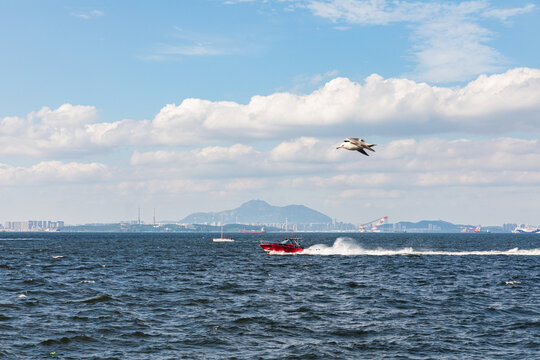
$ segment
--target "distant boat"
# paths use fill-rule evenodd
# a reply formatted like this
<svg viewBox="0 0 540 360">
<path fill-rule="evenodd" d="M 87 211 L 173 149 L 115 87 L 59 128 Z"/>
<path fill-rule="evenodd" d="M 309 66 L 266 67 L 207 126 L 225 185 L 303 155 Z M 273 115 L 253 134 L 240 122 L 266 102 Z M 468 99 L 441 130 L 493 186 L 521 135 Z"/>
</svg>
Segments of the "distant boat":
<svg viewBox="0 0 540 360">
<path fill-rule="evenodd" d="M 521 224 L 512 231 L 512 233 L 530 233 L 528 234 L 536 233 L 534 234 L 540 233 L 540 227 L 533 227 L 527 224 Z"/>
<path fill-rule="evenodd" d="M 213 242 L 234 242 L 234 239 L 230 238 L 224 238 L 223 235 L 223 224 L 221 227 L 221 234 L 220 238 L 215 238 L 214 237 Z"/>
<path fill-rule="evenodd" d="M 242 230 L 242 233 L 266 233 L 266 231 L 263 226 L 260 230 Z"/>
</svg>

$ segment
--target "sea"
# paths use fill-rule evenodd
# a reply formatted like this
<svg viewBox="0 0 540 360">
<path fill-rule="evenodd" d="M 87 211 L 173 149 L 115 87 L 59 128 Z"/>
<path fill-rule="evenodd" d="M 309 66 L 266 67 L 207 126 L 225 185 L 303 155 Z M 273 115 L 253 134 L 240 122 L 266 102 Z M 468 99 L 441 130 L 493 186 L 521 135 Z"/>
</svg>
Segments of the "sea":
<svg viewBox="0 0 540 360">
<path fill-rule="evenodd" d="M 236 240 L 231 243 L 213 243 L 214 233 L 6 233 L 0 233 L 0 358 L 4 359 L 540 359 L 540 235 L 515 234 L 299 233 L 307 250 L 298 255 L 268 255 L 259 246 L 259 241 L 281 241 L 286 233 L 248 234 L 223 234 Z"/>
</svg>

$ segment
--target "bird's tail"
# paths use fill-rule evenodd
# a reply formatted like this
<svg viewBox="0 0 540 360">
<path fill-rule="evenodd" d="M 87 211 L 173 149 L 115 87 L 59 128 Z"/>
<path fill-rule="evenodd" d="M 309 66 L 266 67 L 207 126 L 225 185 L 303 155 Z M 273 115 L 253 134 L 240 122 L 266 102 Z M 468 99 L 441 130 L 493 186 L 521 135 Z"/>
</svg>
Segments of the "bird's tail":
<svg viewBox="0 0 540 360">
<path fill-rule="evenodd" d="M 366 144 L 367 148 L 371 151 L 375 152 L 375 150 L 371 148 L 374 146 L 376 146 L 376 144 Z"/>
</svg>

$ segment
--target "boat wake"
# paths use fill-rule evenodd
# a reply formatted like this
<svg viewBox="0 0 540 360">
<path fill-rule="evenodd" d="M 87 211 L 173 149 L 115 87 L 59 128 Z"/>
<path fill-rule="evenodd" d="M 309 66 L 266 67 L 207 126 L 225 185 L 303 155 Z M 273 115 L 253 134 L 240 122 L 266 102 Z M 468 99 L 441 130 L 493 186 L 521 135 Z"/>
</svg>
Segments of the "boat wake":
<svg viewBox="0 0 540 360">
<path fill-rule="evenodd" d="M 499 250 L 469 251 L 447 251 L 425 250 L 415 250 L 411 247 L 404 248 L 395 250 L 391 249 L 378 248 L 374 249 L 365 249 L 352 238 L 343 238 L 341 237 L 336 239 L 333 245 L 329 246 L 322 244 L 313 245 L 306 249 L 300 254 L 311 255 L 359 255 L 378 256 L 401 255 L 440 255 L 455 256 L 478 255 L 509 255 L 536 256 L 540 255 L 540 249 L 521 249 L 515 248 L 503 251 Z"/>
</svg>

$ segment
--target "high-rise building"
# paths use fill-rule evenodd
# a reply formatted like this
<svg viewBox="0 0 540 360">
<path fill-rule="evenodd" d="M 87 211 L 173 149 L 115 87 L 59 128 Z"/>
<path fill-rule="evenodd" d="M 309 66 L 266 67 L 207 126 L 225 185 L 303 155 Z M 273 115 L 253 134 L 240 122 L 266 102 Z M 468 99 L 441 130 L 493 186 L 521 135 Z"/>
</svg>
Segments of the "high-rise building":
<svg viewBox="0 0 540 360">
<path fill-rule="evenodd" d="M 517 224 L 510 223 L 506 223 L 502 225 L 503 232 L 512 232 L 517 226 Z"/>
<path fill-rule="evenodd" d="M 5 230 L 18 231 L 33 231 L 56 230 L 64 227 L 64 221 L 56 221 L 34 220 L 29 220 L 27 221 L 9 221 L 5 222 L 4 227 Z"/>
</svg>

